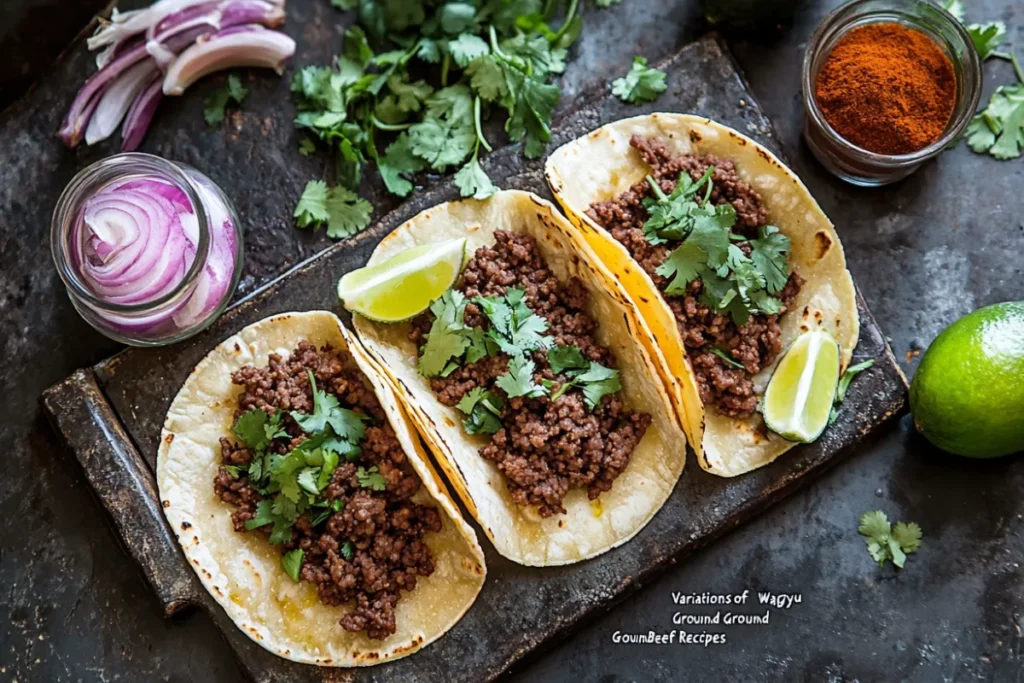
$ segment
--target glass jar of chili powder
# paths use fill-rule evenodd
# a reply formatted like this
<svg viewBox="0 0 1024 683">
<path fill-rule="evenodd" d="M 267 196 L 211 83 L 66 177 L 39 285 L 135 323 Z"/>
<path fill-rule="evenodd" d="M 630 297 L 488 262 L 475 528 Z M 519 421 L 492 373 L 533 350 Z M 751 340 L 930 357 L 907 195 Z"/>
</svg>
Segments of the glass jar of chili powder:
<svg viewBox="0 0 1024 683">
<path fill-rule="evenodd" d="M 863 186 L 880 186 L 900 180 L 913 172 L 924 162 L 938 155 L 962 133 L 977 109 L 981 91 L 981 64 L 971 39 L 965 28 L 950 14 L 927 0 L 855 0 L 840 7 L 827 16 L 812 35 L 804 58 L 802 76 L 803 101 L 806 114 L 804 132 L 806 142 L 819 161 L 835 175 L 851 183 Z M 844 138 L 827 121 L 816 95 L 818 76 L 830 53 L 848 32 L 868 24 L 894 24 L 923 33 L 949 59 L 955 79 L 951 111 L 941 135 L 922 148 L 905 153 L 891 154 L 870 151 Z M 866 101 L 859 106 L 870 106 Z"/>
</svg>

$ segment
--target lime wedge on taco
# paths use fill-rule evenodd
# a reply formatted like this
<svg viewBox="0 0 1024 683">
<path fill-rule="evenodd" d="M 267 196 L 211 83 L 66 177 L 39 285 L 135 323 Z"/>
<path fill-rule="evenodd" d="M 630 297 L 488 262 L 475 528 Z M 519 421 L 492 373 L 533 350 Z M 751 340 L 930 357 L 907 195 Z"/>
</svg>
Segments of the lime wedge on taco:
<svg viewBox="0 0 1024 683">
<path fill-rule="evenodd" d="M 404 250 L 384 262 L 349 272 L 340 279 L 337 294 L 347 309 L 379 322 L 399 322 L 410 318 L 422 312 L 454 284 L 461 270 L 465 253 L 466 238 L 459 238 L 419 246 Z"/>
<path fill-rule="evenodd" d="M 780 362 L 773 374 L 765 393 L 762 411 L 765 422 L 770 429 L 789 441 L 809 443 L 815 441 L 826 428 L 834 401 L 839 378 L 840 358 L 839 347 L 834 337 L 826 331 L 819 329 L 805 332 L 797 338 Z"/>
</svg>

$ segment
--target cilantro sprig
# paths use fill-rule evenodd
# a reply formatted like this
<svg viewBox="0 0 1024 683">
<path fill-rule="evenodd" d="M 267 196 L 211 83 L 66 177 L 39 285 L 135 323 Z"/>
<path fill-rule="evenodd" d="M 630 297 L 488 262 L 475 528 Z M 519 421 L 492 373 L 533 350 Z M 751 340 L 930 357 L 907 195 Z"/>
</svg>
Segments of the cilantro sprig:
<svg viewBox="0 0 1024 683">
<path fill-rule="evenodd" d="M 298 111 L 296 125 L 309 133 L 300 150 L 307 155 L 314 139 L 335 158 L 335 186 L 356 193 L 367 165 L 374 163 L 388 191 L 404 198 L 414 189 L 410 176 L 428 169 L 439 173 L 458 168 L 454 181 L 463 196 L 484 199 L 497 191 L 481 164 L 481 149 L 491 151 L 482 123 L 498 112 L 506 114 L 505 131 L 511 141 L 522 143 L 524 154 L 532 159 L 542 155 L 551 137 L 550 124 L 561 90 L 550 81 L 565 70 L 567 51 L 583 30 L 580 0 L 509 2 L 505 0 L 435 3 L 382 0 L 331 0 L 340 9 L 358 8 L 358 23 L 345 31 L 341 54 L 331 66 L 306 66 L 295 75 L 291 87 Z M 327 231 L 331 237 L 342 237 L 367 227 L 371 208 L 345 219 L 345 230 Z M 295 211 L 301 226 L 329 221 L 326 214 Z M 597 0 L 598 6 L 608 6 L 614 0 Z"/>
<path fill-rule="evenodd" d="M 735 209 L 729 204 L 713 205 L 709 202 L 714 168 L 710 168 L 695 182 L 686 171 L 682 173 L 674 190 L 667 196 L 657 181 L 648 175 L 647 181 L 655 197 L 644 199 L 649 216 L 643 227 L 645 238 L 652 244 L 678 243 L 666 259 L 656 270 L 657 274 L 670 280 L 664 291 L 669 295 L 684 295 L 693 281 L 700 279 L 704 285 L 700 301 L 717 312 L 730 314 L 737 326 L 743 326 L 753 313 L 774 314 L 782 312 L 782 304 L 776 295 L 786 286 L 790 273 L 788 258 L 791 241 L 773 225 L 760 226 L 758 238 L 747 240 L 730 232 L 736 221 Z M 746 251 L 737 238 L 747 245 Z"/>
<path fill-rule="evenodd" d="M 327 235 L 336 239 L 356 234 L 366 227 L 369 223 L 373 208 L 370 203 L 344 187 L 328 187 L 323 181 L 314 180 L 308 182 L 294 212 L 297 225 L 302 228 L 309 227 L 316 229 L 325 224 Z"/>
<path fill-rule="evenodd" d="M 891 525 L 886 514 L 879 509 L 862 514 L 857 531 L 865 538 L 869 555 L 882 567 L 890 560 L 898 569 L 903 569 L 907 554 L 915 553 L 920 547 L 923 534 L 921 528 L 915 523 L 898 522 L 894 525 Z"/>
<path fill-rule="evenodd" d="M 612 84 L 612 93 L 623 101 L 634 104 L 654 101 L 667 88 L 665 72 L 647 65 L 647 59 L 641 56 L 636 56 L 628 73 L 624 77 L 616 79 Z"/>
</svg>

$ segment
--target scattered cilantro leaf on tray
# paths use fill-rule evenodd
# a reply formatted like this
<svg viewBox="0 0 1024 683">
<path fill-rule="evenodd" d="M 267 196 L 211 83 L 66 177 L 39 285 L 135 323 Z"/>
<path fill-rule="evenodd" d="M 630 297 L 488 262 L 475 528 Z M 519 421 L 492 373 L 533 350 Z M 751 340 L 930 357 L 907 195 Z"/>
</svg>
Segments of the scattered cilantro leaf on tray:
<svg viewBox="0 0 1024 683">
<path fill-rule="evenodd" d="M 371 204 L 343 186 L 328 188 L 325 182 L 320 180 L 314 180 L 308 182 L 294 213 L 298 227 L 310 227 L 316 229 L 325 224 L 328 237 L 339 238 L 354 235 L 369 226 L 373 208 Z"/>
<path fill-rule="evenodd" d="M 1002 41 L 1006 34 L 1007 30 L 1004 22 L 991 22 L 983 24 L 972 24 L 966 27 L 968 34 L 969 34 L 982 62 L 989 58 Z"/>
<path fill-rule="evenodd" d="M 241 79 L 235 74 L 228 74 L 226 86 L 217 91 L 204 101 L 204 118 L 210 126 L 215 126 L 224 121 L 226 107 L 231 100 L 240 106 L 249 92 L 242 84 Z"/>
<path fill-rule="evenodd" d="M 665 72 L 652 67 L 648 67 L 646 57 L 636 56 L 626 76 L 616 79 L 612 84 L 612 93 L 623 101 L 634 104 L 654 101 L 667 88 Z"/>
<path fill-rule="evenodd" d="M 865 538 L 868 552 L 881 568 L 890 560 L 899 570 L 904 567 L 907 555 L 915 552 L 921 547 L 922 531 L 917 524 L 897 522 L 895 526 L 891 526 L 887 516 L 880 509 L 862 514 L 857 531 Z"/>
<path fill-rule="evenodd" d="M 967 142 L 971 149 L 978 153 L 988 153 L 996 159 L 1005 160 L 1019 157 L 1024 143 L 1024 82 L 1008 86 L 999 86 L 992 95 L 985 110 L 974 116 L 967 128 Z"/>
</svg>

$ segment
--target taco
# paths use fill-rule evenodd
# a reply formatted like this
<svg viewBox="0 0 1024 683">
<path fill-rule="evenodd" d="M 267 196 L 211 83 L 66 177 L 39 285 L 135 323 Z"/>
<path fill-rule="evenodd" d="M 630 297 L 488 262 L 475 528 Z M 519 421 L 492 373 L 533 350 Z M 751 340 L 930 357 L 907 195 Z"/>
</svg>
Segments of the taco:
<svg viewBox="0 0 1024 683">
<path fill-rule="evenodd" d="M 442 635 L 460 619 L 480 592 L 485 576 L 484 558 L 471 527 L 463 520 L 425 454 L 418 437 L 390 387 L 354 338 L 331 312 L 306 312 L 276 315 L 246 327 L 211 351 L 192 372 L 169 408 L 158 453 L 157 482 L 164 512 L 201 582 L 243 632 L 270 652 L 298 662 L 334 667 L 372 665 L 411 654 Z"/>
<path fill-rule="evenodd" d="M 720 476 L 736 476 L 771 462 L 794 445 L 767 430 L 758 412 L 759 401 L 781 354 L 802 331 L 816 326 L 828 330 L 840 344 L 842 369 L 848 365 L 859 334 L 855 289 L 833 226 L 799 179 L 766 149 L 730 128 L 693 115 L 653 114 L 610 123 L 556 150 L 546 163 L 546 177 L 556 197 L 593 250 L 621 282 L 644 320 L 645 337 L 703 468 Z"/>
<path fill-rule="evenodd" d="M 468 200 L 443 204 L 426 210 L 399 227 L 380 244 L 369 260 L 372 266 L 418 245 L 465 238 L 467 263 L 455 284 L 422 315 L 401 324 L 382 324 L 357 316 L 354 325 L 364 344 L 398 386 L 408 408 L 463 502 L 502 555 L 524 565 L 562 565 L 592 557 L 629 540 L 655 515 L 672 491 L 685 463 L 685 436 L 647 350 L 639 341 L 639 320 L 621 289 L 553 205 L 527 192 L 502 191 L 484 201 Z"/>
</svg>

